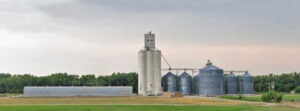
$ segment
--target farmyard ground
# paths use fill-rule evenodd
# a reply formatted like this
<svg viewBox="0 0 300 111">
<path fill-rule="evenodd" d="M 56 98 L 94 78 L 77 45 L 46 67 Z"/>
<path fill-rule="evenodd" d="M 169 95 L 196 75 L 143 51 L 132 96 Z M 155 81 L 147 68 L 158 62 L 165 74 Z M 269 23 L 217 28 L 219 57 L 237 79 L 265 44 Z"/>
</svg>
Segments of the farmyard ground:
<svg viewBox="0 0 300 111">
<path fill-rule="evenodd" d="M 299 111 L 300 107 L 289 105 L 285 103 L 277 104 L 270 104 L 259 102 L 249 102 L 232 100 L 228 100 L 212 98 L 187 97 L 183 98 L 175 98 L 153 97 L 115 97 L 93 98 L 34 98 L 12 97 L 0 97 L 0 111 L 159 111 L 208 111 Z"/>
</svg>

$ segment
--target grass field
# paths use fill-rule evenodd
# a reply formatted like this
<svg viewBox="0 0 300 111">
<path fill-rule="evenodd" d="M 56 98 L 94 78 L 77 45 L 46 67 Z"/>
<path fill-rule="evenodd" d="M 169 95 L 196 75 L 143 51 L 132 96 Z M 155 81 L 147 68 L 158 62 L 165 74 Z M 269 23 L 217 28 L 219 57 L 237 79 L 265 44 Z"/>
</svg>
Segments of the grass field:
<svg viewBox="0 0 300 111">
<path fill-rule="evenodd" d="M 3 93 L 5 94 L 0 94 L 0 97 L 4 97 L 13 96 L 17 96 L 21 94 L 9 94 Z"/>
<path fill-rule="evenodd" d="M 246 105 L 250 103 L 240 101 L 220 100 L 212 98 L 175 98 L 155 97 L 111 97 L 91 98 L 21 98 L 18 97 L 14 98 L 0 98 L 0 105 L 83 105 L 81 104 L 88 105 L 238 105 Z"/>
<path fill-rule="evenodd" d="M 294 100 L 296 101 L 300 101 L 300 94 L 291 95 L 289 94 L 285 94 L 283 97 L 283 101 L 290 101 Z M 260 102 L 262 101 L 261 98 L 262 95 L 257 95 L 255 96 L 243 96 L 242 99 L 244 101 L 255 101 Z M 220 98 L 226 99 L 239 100 L 239 97 L 237 96 L 221 96 Z"/>
<path fill-rule="evenodd" d="M 270 104 L 259 102 L 252 102 L 229 100 L 210 98 L 191 97 L 177 98 L 151 97 L 114 97 L 92 98 L 33 98 L 11 97 L 0 97 L 0 111 L 300 111 L 299 108 L 293 106 L 282 104 Z"/>
<path fill-rule="evenodd" d="M 43 105 L 39 106 L 0 106 L 0 111 L 299 111 L 298 109 L 287 107 L 276 107 L 256 106 L 248 106 L 250 105 L 242 106 L 182 106 L 162 105 L 60 105 L 52 106 L 46 105 Z"/>
<path fill-rule="evenodd" d="M 284 95 L 283 100 L 286 101 L 290 101 L 294 99 L 294 100 L 298 100 L 300 103 L 300 94 L 295 94 L 297 95 Z"/>
</svg>

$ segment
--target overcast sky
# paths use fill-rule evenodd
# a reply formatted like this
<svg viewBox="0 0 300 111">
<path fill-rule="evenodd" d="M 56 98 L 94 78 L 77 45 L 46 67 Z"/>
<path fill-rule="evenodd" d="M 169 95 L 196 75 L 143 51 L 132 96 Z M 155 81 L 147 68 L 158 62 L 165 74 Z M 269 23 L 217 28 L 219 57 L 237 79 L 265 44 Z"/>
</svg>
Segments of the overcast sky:
<svg viewBox="0 0 300 111">
<path fill-rule="evenodd" d="M 272 73 L 284 73 L 300 71 L 300 0 L 0 0 L 0 72 L 19 73 L 17 74 L 30 73 L 36 75 L 46 75 L 57 72 L 67 72 L 73 74 L 95 74 L 100 75 L 115 72 L 137 72 L 137 53 L 143 46 L 143 34 L 150 30 L 156 34 L 157 46 L 172 65 L 172 67 L 185 67 L 202 68 L 208 59 L 212 60 L 213 64 L 225 70 L 249 70 L 251 74 L 256 75 Z M 166 68 L 167 66 L 164 62 L 162 67 Z"/>
</svg>

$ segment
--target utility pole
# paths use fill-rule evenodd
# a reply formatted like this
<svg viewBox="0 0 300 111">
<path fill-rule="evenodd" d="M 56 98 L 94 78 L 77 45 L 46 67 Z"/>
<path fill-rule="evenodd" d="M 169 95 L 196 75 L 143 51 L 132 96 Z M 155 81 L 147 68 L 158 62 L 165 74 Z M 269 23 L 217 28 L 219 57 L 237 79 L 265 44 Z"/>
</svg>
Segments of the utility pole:
<svg viewBox="0 0 300 111">
<path fill-rule="evenodd" d="M 269 84 L 269 93 L 272 89 L 273 92 L 275 88 L 275 83 L 274 79 L 271 83 L 267 83 Z"/>
<path fill-rule="evenodd" d="M 272 91 L 274 91 L 275 87 L 275 81 L 273 79 L 272 84 Z"/>
</svg>

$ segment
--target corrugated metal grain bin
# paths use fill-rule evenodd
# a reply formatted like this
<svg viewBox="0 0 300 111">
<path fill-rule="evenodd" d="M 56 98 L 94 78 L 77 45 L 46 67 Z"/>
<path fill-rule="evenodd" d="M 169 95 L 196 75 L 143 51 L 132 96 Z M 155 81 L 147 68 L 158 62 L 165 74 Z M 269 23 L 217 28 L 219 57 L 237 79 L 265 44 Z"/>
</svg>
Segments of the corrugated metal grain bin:
<svg viewBox="0 0 300 111">
<path fill-rule="evenodd" d="M 198 74 L 194 76 L 193 79 L 193 93 L 197 95 L 199 94 L 199 78 L 200 74 Z"/>
<path fill-rule="evenodd" d="M 170 72 L 168 72 L 165 76 L 164 75 L 162 79 L 163 85 L 163 91 L 166 92 L 176 92 L 177 90 L 177 76 Z"/>
<path fill-rule="evenodd" d="M 184 72 L 178 77 L 178 82 L 179 90 L 183 95 L 187 95 L 191 94 L 192 86 L 192 78 L 188 73 Z"/>
<path fill-rule="evenodd" d="M 247 71 L 241 78 L 241 93 L 244 94 L 254 94 L 254 80 L 253 76 L 251 76 Z"/>
<path fill-rule="evenodd" d="M 224 80 L 223 74 L 223 70 L 213 65 L 212 64 L 209 60 L 208 62 L 204 68 L 200 69 L 199 82 L 199 95 L 202 96 L 218 96 L 223 94 L 224 93 L 223 84 L 223 78 Z"/>
<path fill-rule="evenodd" d="M 238 77 L 233 74 L 233 72 L 231 72 L 228 76 L 224 77 L 226 78 L 226 93 L 229 94 L 238 94 Z"/>
<path fill-rule="evenodd" d="M 121 87 L 123 86 L 118 87 L 114 86 L 110 87 L 81 87 L 63 86 L 53 86 L 37 87 L 25 86 L 24 89 L 24 97 L 89 97 L 108 96 L 132 96 L 133 90 L 132 86 L 127 86 Z"/>
</svg>

